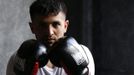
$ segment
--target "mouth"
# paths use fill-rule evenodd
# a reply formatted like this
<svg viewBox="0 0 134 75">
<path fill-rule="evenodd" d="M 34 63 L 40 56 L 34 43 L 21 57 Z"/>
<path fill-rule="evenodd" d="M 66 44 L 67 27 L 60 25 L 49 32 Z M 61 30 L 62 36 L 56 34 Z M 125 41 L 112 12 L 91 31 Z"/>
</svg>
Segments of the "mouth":
<svg viewBox="0 0 134 75">
<path fill-rule="evenodd" d="M 47 43 L 54 43 L 56 41 L 54 39 L 51 39 L 47 40 Z"/>
<path fill-rule="evenodd" d="M 56 38 L 52 37 L 54 38 L 50 37 L 46 37 L 44 38 L 40 38 L 40 41 L 43 43 L 45 43 L 43 44 L 47 46 L 50 47 L 56 42 Z"/>
<path fill-rule="evenodd" d="M 55 42 L 57 40 L 53 39 L 47 39 L 46 42 L 47 45 L 52 46 Z"/>
</svg>

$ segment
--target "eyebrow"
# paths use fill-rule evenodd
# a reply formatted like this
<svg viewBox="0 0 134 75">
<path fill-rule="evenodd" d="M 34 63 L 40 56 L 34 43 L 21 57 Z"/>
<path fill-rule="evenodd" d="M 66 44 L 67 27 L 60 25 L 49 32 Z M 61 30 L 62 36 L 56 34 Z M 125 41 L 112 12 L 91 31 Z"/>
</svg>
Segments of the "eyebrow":
<svg viewBox="0 0 134 75">
<path fill-rule="evenodd" d="M 60 24 L 60 22 L 59 21 L 55 21 L 51 23 Z"/>
</svg>

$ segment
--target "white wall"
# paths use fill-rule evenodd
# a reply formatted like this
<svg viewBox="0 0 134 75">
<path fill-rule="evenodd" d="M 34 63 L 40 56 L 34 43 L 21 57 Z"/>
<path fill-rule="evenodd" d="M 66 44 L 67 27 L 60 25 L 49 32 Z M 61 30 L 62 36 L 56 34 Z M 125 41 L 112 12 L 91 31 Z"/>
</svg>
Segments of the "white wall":
<svg viewBox="0 0 134 75">
<path fill-rule="evenodd" d="M 28 25 L 29 20 L 30 22 L 29 14 L 28 9 L 29 11 L 29 5 L 31 4 L 32 0 L 0 0 L 0 75 L 6 75 L 6 69 L 7 63 L 10 57 L 18 48 L 23 41 L 32 37 L 33 37 L 33 36 Z"/>
</svg>

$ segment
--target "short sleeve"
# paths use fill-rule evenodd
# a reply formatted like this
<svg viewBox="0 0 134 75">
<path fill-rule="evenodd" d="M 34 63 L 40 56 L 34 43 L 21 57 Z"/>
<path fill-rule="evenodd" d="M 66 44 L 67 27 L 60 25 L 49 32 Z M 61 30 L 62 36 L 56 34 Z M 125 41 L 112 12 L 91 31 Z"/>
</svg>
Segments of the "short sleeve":
<svg viewBox="0 0 134 75">
<path fill-rule="evenodd" d="M 95 67 L 94 60 L 92 54 L 88 48 L 86 46 L 82 45 L 81 45 L 83 49 L 83 53 L 82 51 L 84 57 L 86 58 L 87 62 L 89 62 L 88 66 L 90 74 L 88 75 L 95 75 Z"/>
</svg>

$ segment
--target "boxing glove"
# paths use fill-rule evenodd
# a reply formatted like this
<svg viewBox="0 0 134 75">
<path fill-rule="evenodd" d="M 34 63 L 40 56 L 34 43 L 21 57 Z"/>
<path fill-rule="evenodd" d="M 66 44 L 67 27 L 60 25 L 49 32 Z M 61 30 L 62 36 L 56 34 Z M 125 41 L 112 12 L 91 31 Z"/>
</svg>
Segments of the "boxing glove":
<svg viewBox="0 0 134 75">
<path fill-rule="evenodd" d="M 40 43 L 36 40 L 27 40 L 29 41 L 25 41 L 20 47 L 17 52 L 17 56 L 20 58 L 25 60 L 26 61 L 22 63 L 24 63 L 24 68 L 23 71 L 24 69 L 23 73 L 22 71 L 23 75 L 36 75 L 38 68 L 45 66 L 48 61 L 48 55 L 47 57 L 46 47 L 41 43 Z"/>
<path fill-rule="evenodd" d="M 54 65 L 59 67 L 63 67 L 67 74 L 70 75 L 88 75 L 89 71 L 87 65 L 88 65 L 88 61 L 86 61 L 86 60 L 82 54 L 81 51 L 82 50 L 84 49 L 82 48 L 81 47 L 73 37 L 65 37 L 60 39 L 59 38 L 59 42 L 58 40 L 53 46 L 52 49 L 49 50 L 49 56 L 50 60 Z"/>
</svg>

